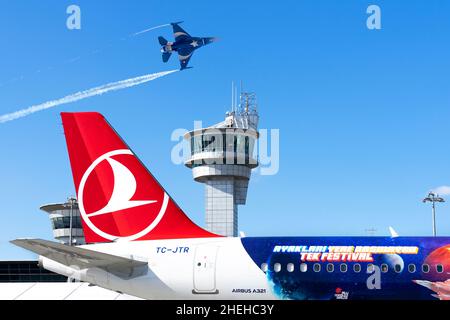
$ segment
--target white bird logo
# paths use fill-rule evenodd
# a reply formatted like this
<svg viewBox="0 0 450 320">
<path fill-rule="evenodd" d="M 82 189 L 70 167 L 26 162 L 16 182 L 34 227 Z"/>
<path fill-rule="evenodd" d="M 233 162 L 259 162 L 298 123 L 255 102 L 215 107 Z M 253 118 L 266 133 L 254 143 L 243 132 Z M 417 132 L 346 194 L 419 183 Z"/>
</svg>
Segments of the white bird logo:
<svg viewBox="0 0 450 320">
<path fill-rule="evenodd" d="M 106 206 L 102 209 L 93 213 L 87 214 L 88 217 L 92 217 L 115 212 L 126 209 L 132 208 L 158 202 L 154 200 L 140 201 L 135 201 L 131 200 L 135 193 L 137 188 L 136 179 L 129 169 L 119 162 L 111 158 L 106 158 L 113 171 L 114 175 L 114 186 L 111 198 Z"/>
<path fill-rule="evenodd" d="M 89 228 L 98 235 L 106 239 L 113 241 L 121 240 L 122 241 L 132 241 L 140 238 L 151 232 L 160 222 L 164 218 L 169 200 L 167 193 L 165 193 L 161 202 L 161 207 L 153 208 L 159 211 L 153 221 L 149 221 L 149 225 L 142 230 L 132 235 L 122 236 L 108 233 L 102 230 L 102 223 L 97 226 L 91 221 L 92 217 L 110 214 L 121 210 L 133 208 L 159 202 L 155 200 L 131 200 L 137 189 L 137 184 L 136 179 L 132 172 L 123 164 L 111 158 L 118 155 L 127 155 L 134 156 L 130 149 L 122 149 L 109 152 L 101 156 L 92 163 L 83 175 L 78 188 L 79 208 L 82 218 Z M 88 178 L 99 164 L 105 160 L 109 163 L 114 175 L 114 185 L 112 195 L 107 205 L 99 211 L 88 214 L 85 209 L 84 198 L 84 190 Z M 150 212 L 144 213 L 148 216 Z"/>
</svg>

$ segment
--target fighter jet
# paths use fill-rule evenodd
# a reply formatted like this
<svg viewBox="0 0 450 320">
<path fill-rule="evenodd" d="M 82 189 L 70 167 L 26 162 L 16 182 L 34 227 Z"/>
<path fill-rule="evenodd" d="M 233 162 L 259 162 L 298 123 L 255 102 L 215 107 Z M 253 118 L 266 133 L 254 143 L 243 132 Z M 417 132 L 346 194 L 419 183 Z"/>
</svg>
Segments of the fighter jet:
<svg viewBox="0 0 450 320">
<path fill-rule="evenodd" d="M 159 42 L 162 47 L 161 50 L 163 62 L 167 62 L 170 58 L 173 52 L 177 52 L 181 66 L 181 70 L 188 69 L 188 64 L 195 50 L 200 48 L 213 42 L 217 41 L 217 38 L 211 37 L 193 37 L 184 30 L 178 25 L 183 22 L 170 23 L 172 24 L 175 42 L 168 42 L 165 38 L 161 36 L 158 38 Z"/>
</svg>

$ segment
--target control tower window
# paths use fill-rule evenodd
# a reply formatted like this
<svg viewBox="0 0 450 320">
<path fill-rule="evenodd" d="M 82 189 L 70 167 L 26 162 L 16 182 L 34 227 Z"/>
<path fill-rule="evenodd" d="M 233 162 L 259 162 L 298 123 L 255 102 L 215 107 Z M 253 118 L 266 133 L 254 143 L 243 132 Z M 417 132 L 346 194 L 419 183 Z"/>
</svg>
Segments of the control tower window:
<svg viewBox="0 0 450 320">
<path fill-rule="evenodd" d="M 224 152 L 230 153 L 234 152 L 236 143 L 236 136 L 232 134 L 228 133 L 223 135 L 224 147 Z"/>
<path fill-rule="evenodd" d="M 69 229 L 70 227 L 70 217 L 59 217 L 51 219 L 53 229 Z M 81 218 L 78 216 L 73 216 L 72 219 L 72 227 L 75 228 L 82 228 Z"/>
<path fill-rule="evenodd" d="M 217 137 L 214 135 L 204 135 L 203 138 L 202 147 L 202 151 L 207 152 L 214 152 L 222 149 L 221 136 Z"/>
<path fill-rule="evenodd" d="M 246 149 L 246 145 L 245 140 L 246 142 L 246 137 L 241 135 L 239 135 L 238 137 L 237 135 L 237 139 L 236 144 L 237 142 L 236 151 L 236 152 L 240 154 L 244 154 Z"/>
</svg>

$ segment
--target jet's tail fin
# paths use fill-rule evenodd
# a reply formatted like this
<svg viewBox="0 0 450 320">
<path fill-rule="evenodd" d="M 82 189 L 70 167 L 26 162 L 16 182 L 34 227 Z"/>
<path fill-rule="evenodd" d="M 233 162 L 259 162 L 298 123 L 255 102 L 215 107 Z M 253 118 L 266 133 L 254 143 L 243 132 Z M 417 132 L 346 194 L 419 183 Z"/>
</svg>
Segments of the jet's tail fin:
<svg viewBox="0 0 450 320">
<path fill-rule="evenodd" d="M 168 62 L 170 58 L 172 53 L 170 52 L 166 52 L 162 53 L 162 59 L 164 63 Z"/>
<path fill-rule="evenodd" d="M 161 46 L 163 46 L 167 45 L 168 42 L 164 37 L 160 36 L 159 35 L 158 40 Z"/>
<path fill-rule="evenodd" d="M 142 240 L 189 238 L 218 237 L 193 223 L 177 205 L 158 182 L 104 118 L 100 113 L 61 113 L 67 145 L 85 237 L 87 243 Z"/>
</svg>

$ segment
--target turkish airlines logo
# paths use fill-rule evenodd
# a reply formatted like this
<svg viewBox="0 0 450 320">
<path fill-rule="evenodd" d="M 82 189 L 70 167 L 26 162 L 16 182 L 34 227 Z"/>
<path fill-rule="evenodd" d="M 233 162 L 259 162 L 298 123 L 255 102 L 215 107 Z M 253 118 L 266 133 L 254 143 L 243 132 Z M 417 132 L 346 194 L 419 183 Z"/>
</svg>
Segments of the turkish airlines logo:
<svg viewBox="0 0 450 320">
<path fill-rule="evenodd" d="M 124 149 L 109 152 L 101 156 L 91 164 L 84 174 L 80 182 L 78 193 L 80 213 L 84 221 L 92 231 L 105 239 L 113 241 L 120 240 L 132 241 L 140 238 L 152 231 L 159 223 L 163 217 L 167 208 L 169 197 L 143 166 L 130 150 Z"/>
</svg>

